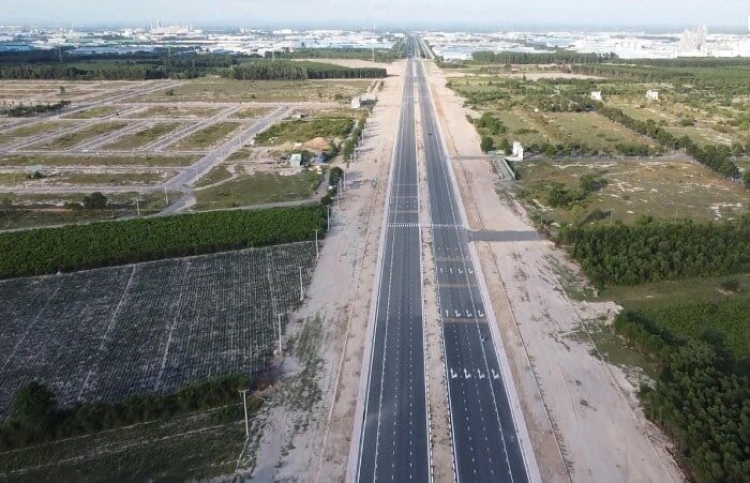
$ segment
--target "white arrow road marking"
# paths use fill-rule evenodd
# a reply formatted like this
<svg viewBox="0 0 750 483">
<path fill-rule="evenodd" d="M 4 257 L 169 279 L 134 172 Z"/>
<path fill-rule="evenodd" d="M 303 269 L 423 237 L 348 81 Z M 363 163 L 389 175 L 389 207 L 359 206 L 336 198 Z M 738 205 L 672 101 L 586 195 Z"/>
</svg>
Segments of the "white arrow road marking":
<svg viewBox="0 0 750 483">
<path fill-rule="evenodd" d="M 466 379 L 470 379 L 472 377 L 470 373 L 465 369 L 464 370 L 464 375 Z"/>
<path fill-rule="evenodd" d="M 458 375 L 452 368 L 450 371 L 451 375 L 451 379 L 454 379 L 458 377 Z"/>
<path fill-rule="evenodd" d="M 493 379 L 499 379 L 500 377 L 501 376 L 497 373 L 496 373 L 494 369 L 491 370 Z"/>
<path fill-rule="evenodd" d="M 477 368 L 478 376 L 480 380 L 486 378 L 486 376 L 478 369 Z"/>
</svg>

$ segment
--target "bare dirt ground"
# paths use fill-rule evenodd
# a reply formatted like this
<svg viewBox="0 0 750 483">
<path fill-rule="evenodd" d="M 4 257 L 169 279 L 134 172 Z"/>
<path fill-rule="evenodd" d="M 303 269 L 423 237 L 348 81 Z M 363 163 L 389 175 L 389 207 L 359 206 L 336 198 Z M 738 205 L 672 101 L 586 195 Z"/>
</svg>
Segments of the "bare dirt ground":
<svg viewBox="0 0 750 483">
<path fill-rule="evenodd" d="M 288 340 L 294 343 L 283 366 L 285 374 L 274 390 L 268 413 L 262 417 L 263 429 L 257 448 L 247 448 L 257 454 L 252 481 L 343 481 L 346 473 L 370 304 L 389 167 L 400 106 L 404 66 L 402 62 L 393 65 L 394 76 L 386 80 L 379 102 L 368 122 L 363 151 L 358 161 L 347 169 L 347 186 L 343 201 L 336 206 L 333 227 L 322 247 L 319 260 L 305 304 L 293 317 L 294 322 L 289 327 Z M 308 404 L 298 404 L 299 399 L 288 395 L 299 387 L 309 388 L 311 382 L 315 395 L 307 394 Z M 308 348 L 315 347 L 305 352 L 300 351 L 301 340 Z"/>
<path fill-rule="evenodd" d="M 613 303 L 580 303 L 568 299 L 560 274 L 562 270 L 578 270 L 566 260 L 564 253 L 547 241 L 476 244 L 503 340 L 509 358 L 543 481 L 680 481 L 684 479 L 670 455 L 667 442 L 661 433 L 646 420 L 639 408 L 635 393 L 637 387 L 628 381 L 623 370 L 602 361 L 584 323 L 606 323 L 618 309 Z M 522 208 L 506 193 L 489 161 L 454 161 L 454 167 L 471 227 L 498 230 L 534 230 Z M 445 86 L 445 79 L 433 65 L 428 70 L 449 150 L 452 155 L 475 156 L 480 154 L 477 133 L 467 121 L 463 101 Z"/>
<path fill-rule="evenodd" d="M 553 79 L 593 79 L 591 80 L 603 79 L 602 77 L 589 75 L 560 72 L 518 72 L 510 73 L 488 74 L 475 74 L 463 72 L 451 72 L 449 71 L 445 73 L 445 78 L 476 77 L 501 77 L 519 79 L 524 77 L 528 80 Z"/>
</svg>

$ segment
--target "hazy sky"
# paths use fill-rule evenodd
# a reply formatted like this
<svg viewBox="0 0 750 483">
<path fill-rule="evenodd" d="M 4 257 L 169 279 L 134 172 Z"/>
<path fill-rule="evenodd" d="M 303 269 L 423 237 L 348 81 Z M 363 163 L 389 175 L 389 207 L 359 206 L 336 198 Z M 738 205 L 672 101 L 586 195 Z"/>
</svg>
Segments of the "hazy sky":
<svg viewBox="0 0 750 483">
<path fill-rule="evenodd" d="M 249 0 L 0 0 L 0 24 L 29 23 L 90 25 L 103 24 L 123 25 L 130 24 L 142 25 L 157 21 L 193 23 L 197 25 L 253 26 L 260 25 L 370 25 L 374 19 L 376 26 L 471 25 L 500 28 L 537 25 L 543 26 L 566 25 L 605 26 L 664 26 L 685 27 L 705 24 L 711 26 L 745 27 L 750 10 L 750 0 Z"/>
</svg>

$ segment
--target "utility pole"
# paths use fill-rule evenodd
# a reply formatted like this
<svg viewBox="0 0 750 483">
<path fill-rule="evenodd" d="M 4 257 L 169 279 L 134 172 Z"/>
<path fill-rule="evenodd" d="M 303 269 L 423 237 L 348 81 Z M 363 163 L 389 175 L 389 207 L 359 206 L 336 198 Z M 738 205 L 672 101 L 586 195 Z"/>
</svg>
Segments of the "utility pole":
<svg viewBox="0 0 750 483">
<path fill-rule="evenodd" d="M 300 292 L 300 301 L 303 301 L 304 299 L 303 277 L 302 272 L 302 268 L 300 265 L 299 270 Z"/>
<path fill-rule="evenodd" d="M 283 353 L 282 344 L 282 332 L 281 319 L 283 315 L 284 314 L 277 314 L 278 336 L 278 346 L 279 346 L 278 350 L 280 355 Z"/>
<path fill-rule="evenodd" d="M 330 221 L 330 215 L 331 209 L 330 204 L 327 208 L 327 231 L 330 231 L 331 224 Z"/>
<path fill-rule="evenodd" d="M 137 217 L 140 218 L 139 200 L 137 195 L 136 194 L 135 199 L 137 211 Z"/>
<path fill-rule="evenodd" d="M 169 200 L 166 186 L 164 186 L 165 201 L 167 206 L 169 205 Z"/>
<path fill-rule="evenodd" d="M 250 435 L 249 431 L 249 427 L 248 414 L 247 406 L 246 393 L 249 391 L 246 389 L 242 390 L 239 390 L 240 394 L 242 395 L 244 411 L 245 421 L 246 436 L 248 439 Z"/>
<path fill-rule="evenodd" d="M 315 232 L 315 239 L 316 257 L 316 261 L 319 257 L 318 246 L 318 229 L 316 229 Z"/>
</svg>

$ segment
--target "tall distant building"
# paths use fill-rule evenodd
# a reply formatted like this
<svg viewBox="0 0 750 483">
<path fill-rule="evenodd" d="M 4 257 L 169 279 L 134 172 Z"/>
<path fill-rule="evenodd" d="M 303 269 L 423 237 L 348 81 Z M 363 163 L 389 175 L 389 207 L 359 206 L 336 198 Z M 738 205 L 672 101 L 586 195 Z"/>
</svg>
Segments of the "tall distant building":
<svg viewBox="0 0 750 483">
<path fill-rule="evenodd" d="M 678 48 L 679 52 L 691 52 L 702 51 L 706 45 L 707 31 L 706 26 L 692 30 L 686 29 L 681 36 Z"/>
</svg>

